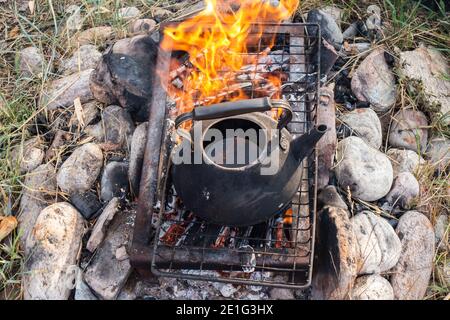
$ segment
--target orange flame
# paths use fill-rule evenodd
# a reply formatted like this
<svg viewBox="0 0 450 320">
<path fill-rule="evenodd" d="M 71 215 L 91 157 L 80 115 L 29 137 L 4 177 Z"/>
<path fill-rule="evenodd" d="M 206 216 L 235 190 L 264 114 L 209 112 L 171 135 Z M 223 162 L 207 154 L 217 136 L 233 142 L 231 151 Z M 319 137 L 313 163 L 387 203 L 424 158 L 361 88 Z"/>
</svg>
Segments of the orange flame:
<svg viewBox="0 0 450 320">
<path fill-rule="evenodd" d="M 273 45 L 274 39 L 267 39 L 267 35 L 263 36 L 264 28 L 263 23 L 270 23 L 277 25 L 291 16 L 295 11 L 298 5 L 298 0 L 279 0 L 276 6 L 269 0 L 206 0 L 206 8 L 199 14 L 173 27 L 167 27 L 164 32 L 164 39 L 161 44 L 162 50 L 183 51 L 188 53 L 191 68 L 187 68 L 176 60 L 172 61 L 170 80 L 179 79 L 179 86 L 169 83 L 168 94 L 177 102 L 178 112 L 190 111 L 199 102 L 205 105 L 216 103 L 226 100 L 235 100 L 247 98 L 235 77 L 243 66 L 256 64 L 259 57 L 263 54 L 267 55 Z M 251 48 L 261 43 L 265 43 L 265 51 L 257 54 L 250 55 Z M 279 87 L 281 81 L 272 77 L 265 79 L 274 86 Z"/>
</svg>

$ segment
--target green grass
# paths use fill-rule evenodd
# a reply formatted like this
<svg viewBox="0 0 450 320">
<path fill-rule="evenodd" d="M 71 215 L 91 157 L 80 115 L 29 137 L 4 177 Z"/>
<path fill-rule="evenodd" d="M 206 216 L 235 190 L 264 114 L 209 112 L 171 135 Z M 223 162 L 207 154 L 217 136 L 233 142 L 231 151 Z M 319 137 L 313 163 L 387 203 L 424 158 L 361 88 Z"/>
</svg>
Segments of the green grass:
<svg viewBox="0 0 450 320">
<path fill-rule="evenodd" d="M 148 16 L 153 6 L 168 7 L 171 2 L 166 0 L 141 0 L 129 1 L 107 0 L 36 0 L 35 5 L 35 13 L 21 12 L 10 4 L 0 4 L 0 214 L 9 215 L 18 209 L 23 178 L 14 164 L 10 163 L 11 148 L 30 137 L 29 130 L 36 125 L 37 103 L 40 92 L 47 81 L 57 77 L 53 67 L 64 57 L 71 54 L 74 48 L 69 43 L 70 35 L 65 28 L 66 15 L 64 9 L 71 4 L 79 4 L 84 18 L 83 29 L 96 26 L 109 25 L 113 27 L 119 37 L 126 36 L 127 23 L 118 19 L 116 12 L 119 7 L 136 5 L 144 16 Z M 443 11 L 443 1 L 440 9 L 436 12 L 428 9 L 417 1 L 397 0 L 379 0 L 369 2 L 378 4 L 382 10 L 382 17 L 387 26 L 384 39 L 381 41 L 395 57 L 399 50 L 412 50 L 420 44 L 432 45 L 439 50 L 448 58 L 450 54 L 450 16 Z M 0 298 L 20 298 L 20 280 L 22 261 L 18 240 L 18 235 L 14 234 L 10 241 L 5 241 L 0 244 Z M 303 13 L 312 8 L 335 3 L 343 9 L 342 29 L 344 29 L 351 23 L 366 16 L 367 1 L 351 0 L 347 1 L 327 0 L 303 0 L 298 13 Z M 32 79 L 25 79 L 19 76 L 17 70 L 17 51 L 29 45 L 36 46 L 45 54 L 46 62 L 40 76 Z M 443 199 L 443 191 L 448 184 L 449 176 L 444 173 L 436 177 L 432 175 L 427 176 L 428 189 L 436 191 L 427 198 L 426 206 L 430 210 L 431 220 L 440 211 L 449 209 L 448 197 Z M 442 285 L 439 276 L 434 276 L 429 297 L 435 299 L 441 299 L 449 294 L 449 288 Z M 402 85 L 398 95 L 405 98 L 399 100 L 398 109 L 406 101 L 420 105 L 420 97 Z M 448 126 L 444 125 L 442 119 L 434 119 L 430 132 L 450 137 Z M 356 56 L 349 60 L 346 68 L 352 69 L 361 57 Z M 448 256 L 438 253 L 436 259 L 436 266 L 442 265 L 443 259 Z M 50 121 L 50 114 L 43 113 Z M 448 79 L 450 75 L 442 75 Z"/>
</svg>

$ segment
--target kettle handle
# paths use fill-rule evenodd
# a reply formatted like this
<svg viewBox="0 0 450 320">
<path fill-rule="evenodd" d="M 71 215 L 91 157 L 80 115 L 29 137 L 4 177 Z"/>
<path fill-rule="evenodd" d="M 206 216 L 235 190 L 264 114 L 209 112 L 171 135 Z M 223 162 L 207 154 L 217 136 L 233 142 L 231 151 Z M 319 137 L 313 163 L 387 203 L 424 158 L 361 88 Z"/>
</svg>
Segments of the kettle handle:
<svg viewBox="0 0 450 320">
<path fill-rule="evenodd" d="M 286 100 L 278 99 L 271 99 L 267 97 L 263 98 L 250 99 L 216 104 L 208 106 L 195 107 L 191 112 L 184 113 L 178 116 L 175 120 L 175 127 L 178 128 L 181 123 L 190 120 L 207 120 L 227 117 L 245 114 L 255 112 L 264 112 L 276 108 L 281 108 L 285 111 L 279 121 L 277 128 L 280 129 L 284 128 L 292 119 L 293 113 L 290 105 Z"/>
</svg>

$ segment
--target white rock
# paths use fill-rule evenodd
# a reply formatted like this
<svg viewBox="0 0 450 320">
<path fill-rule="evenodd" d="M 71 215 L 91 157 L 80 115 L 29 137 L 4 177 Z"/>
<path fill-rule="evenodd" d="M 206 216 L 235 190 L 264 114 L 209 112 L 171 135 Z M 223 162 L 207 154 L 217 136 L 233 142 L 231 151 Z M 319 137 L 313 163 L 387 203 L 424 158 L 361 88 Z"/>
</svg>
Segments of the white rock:
<svg viewBox="0 0 450 320">
<path fill-rule="evenodd" d="M 27 240 L 27 245 L 30 249 L 30 253 L 25 259 L 25 271 L 23 280 L 24 296 L 26 300 L 46 299 L 57 300 L 67 300 L 75 284 L 77 269 L 77 258 L 81 247 L 84 228 L 82 216 L 69 203 L 61 202 L 49 206 L 41 211 L 32 232 Z"/>
<path fill-rule="evenodd" d="M 22 196 L 20 202 L 20 212 L 18 216 L 19 228 L 21 235 L 20 241 L 25 252 L 27 253 L 26 240 L 31 232 L 41 211 L 50 204 L 50 202 L 54 200 L 56 193 L 56 175 L 55 168 L 50 163 L 41 165 L 31 172 L 26 175 L 22 192 Z"/>
<path fill-rule="evenodd" d="M 402 172 L 406 172 L 415 173 L 419 169 L 420 165 L 425 163 L 425 160 L 415 152 L 410 150 L 397 149 L 393 148 L 388 150 L 386 154 L 389 158 L 391 162 L 395 176 Z"/>
<path fill-rule="evenodd" d="M 354 216 L 351 221 L 356 238 L 358 243 L 360 259 L 359 258 L 358 274 L 367 274 L 384 272 L 394 267 L 399 259 L 402 248 L 400 240 L 392 227 L 386 220 L 369 211 L 364 211 Z"/>
<path fill-rule="evenodd" d="M 120 8 L 117 13 L 119 18 L 125 20 L 130 20 L 139 17 L 141 14 L 140 10 L 138 8 L 134 7 L 123 7 L 125 8 Z"/>
<path fill-rule="evenodd" d="M 385 60 L 384 55 L 385 50 L 382 48 L 378 48 L 368 55 L 356 70 L 351 82 L 352 91 L 360 101 L 368 101 L 373 109 L 378 112 L 384 112 L 390 109 L 396 101 L 396 88 L 395 79 L 393 74 Z"/>
<path fill-rule="evenodd" d="M 18 165 L 21 173 L 25 173 L 33 170 L 39 166 L 43 162 L 45 155 L 45 153 L 42 146 L 43 142 L 40 137 L 36 136 L 37 137 L 32 138 L 13 148 L 11 152 L 11 158 L 13 163 Z"/>
<path fill-rule="evenodd" d="M 44 63 L 44 58 L 40 50 L 34 46 L 30 46 L 21 50 L 19 53 L 19 68 L 22 74 L 27 77 L 37 76 L 39 73 L 43 73 Z"/>
<path fill-rule="evenodd" d="M 429 142 L 427 150 L 427 156 L 430 160 L 432 165 L 443 171 L 449 166 L 450 162 L 450 140 L 444 137 L 433 137 Z"/>
<path fill-rule="evenodd" d="M 436 219 L 434 228 L 435 232 L 436 244 L 439 245 L 441 241 L 446 239 L 445 238 L 447 233 L 447 229 L 449 229 L 449 222 L 448 215 L 444 213 L 441 213 Z M 445 243 L 442 244 L 445 246 Z M 450 233 L 450 229 L 448 232 Z"/>
<path fill-rule="evenodd" d="M 401 240 L 402 250 L 399 261 L 393 270 L 390 281 L 394 291 L 395 298 L 401 300 L 415 300 L 423 298 L 428 287 L 431 273 L 432 272 L 435 247 L 435 236 L 433 227 L 425 215 L 417 211 L 407 211 L 399 220 L 396 231 Z"/>
<path fill-rule="evenodd" d="M 376 149 L 380 149 L 382 142 L 382 132 L 381 123 L 375 111 L 369 108 L 359 108 L 353 111 L 343 114 L 339 119 L 348 126 L 358 137 L 362 138 L 365 142 L 371 146 Z"/>
<path fill-rule="evenodd" d="M 131 147 L 129 159 L 129 169 L 128 174 L 133 194 L 137 196 L 139 191 L 139 185 L 141 174 L 142 166 L 145 150 L 147 135 L 148 123 L 146 122 L 139 125 L 134 132 L 131 142 Z"/>
<path fill-rule="evenodd" d="M 76 31 L 81 29 L 83 22 L 83 20 L 81 14 L 81 8 L 77 5 L 70 5 L 66 8 L 65 12 L 69 14 L 69 16 L 66 21 L 66 24 L 67 30 L 72 31 Z"/>
<path fill-rule="evenodd" d="M 64 192 L 69 193 L 88 191 L 96 180 L 101 170 L 103 163 L 103 153 L 99 146 L 93 143 L 88 143 L 76 149 L 62 165 L 58 172 L 57 179 L 58 185 Z"/>
<path fill-rule="evenodd" d="M 351 295 L 353 300 L 394 300 L 394 293 L 389 281 L 377 274 L 372 274 L 374 275 L 362 276 L 356 279 Z"/>
<path fill-rule="evenodd" d="M 428 135 L 428 122 L 426 116 L 420 111 L 409 109 L 403 109 L 394 115 L 389 135 L 389 146 L 409 149 L 417 152 L 420 151 L 425 151 L 427 145 Z"/>
<path fill-rule="evenodd" d="M 386 200 L 392 205 L 398 205 L 403 208 L 409 208 L 411 205 L 413 200 L 418 196 L 420 192 L 420 188 L 419 184 L 417 180 L 413 174 L 409 172 L 402 172 L 397 175 L 394 181 L 392 188 L 386 197 Z"/>
<path fill-rule="evenodd" d="M 393 170 L 390 162 L 386 155 L 368 145 L 360 138 L 352 136 L 339 141 L 337 148 L 336 163 L 335 171 L 340 186 L 345 190 L 350 187 L 353 197 L 367 201 L 374 201 L 382 198 L 390 191 L 393 180 Z"/>
<path fill-rule="evenodd" d="M 96 46 L 89 44 L 81 45 L 79 49 L 75 51 L 73 55 L 69 58 L 65 59 L 61 62 L 59 70 L 62 74 L 67 75 L 78 72 L 88 69 L 95 69 L 98 63 L 102 56 L 102 54 L 97 50 Z"/>
<path fill-rule="evenodd" d="M 81 116 L 83 122 L 85 126 L 89 125 L 92 122 L 99 116 L 100 112 L 98 105 L 98 102 L 94 101 L 92 101 L 82 105 Z M 70 125 L 78 126 L 80 124 L 76 112 L 74 112 L 69 122 L 69 126 Z"/>
<path fill-rule="evenodd" d="M 441 116 L 446 115 L 445 120 L 445 124 L 450 124 L 450 82 L 441 75 L 449 75 L 449 69 L 446 58 L 438 51 L 433 48 L 429 48 L 419 47 L 413 51 L 401 52 L 400 57 L 401 73 L 407 78 L 419 82 L 418 90 L 426 95 L 427 98 L 425 102 L 430 105 L 432 110 L 437 106 Z M 409 83 L 414 83 L 411 80 Z"/>
<path fill-rule="evenodd" d="M 47 89 L 42 94 L 40 101 L 41 106 L 46 106 L 48 110 L 54 110 L 61 107 L 67 107 L 73 105 L 75 99 L 79 97 L 82 104 L 93 100 L 93 96 L 89 86 L 89 80 L 93 69 L 87 69 L 77 73 L 55 80 L 49 84 Z"/>
<path fill-rule="evenodd" d="M 94 252 L 104 239 L 108 226 L 116 214 L 119 210 L 120 203 L 118 198 L 113 198 L 107 205 L 98 219 L 95 224 L 90 237 L 87 243 L 86 247 L 90 252 Z"/>
</svg>

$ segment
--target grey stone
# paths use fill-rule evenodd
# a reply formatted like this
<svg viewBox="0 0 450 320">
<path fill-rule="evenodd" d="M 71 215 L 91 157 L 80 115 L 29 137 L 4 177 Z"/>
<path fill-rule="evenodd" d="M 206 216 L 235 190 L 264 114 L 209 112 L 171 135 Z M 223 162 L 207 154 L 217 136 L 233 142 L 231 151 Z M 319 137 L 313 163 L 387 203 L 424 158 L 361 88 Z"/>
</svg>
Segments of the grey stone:
<svg viewBox="0 0 450 320">
<path fill-rule="evenodd" d="M 387 155 L 391 162 L 395 176 L 402 172 L 406 172 L 415 173 L 419 169 L 420 165 L 424 164 L 425 160 L 415 152 L 410 150 L 406 150 L 393 148 L 387 151 Z"/>
<path fill-rule="evenodd" d="M 98 142 L 104 142 L 105 140 L 105 131 L 104 126 L 102 121 L 99 122 L 91 125 L 89 125 L 84 128 L 84 132 L 89 136 L 93 137 Z"/>
<path fill-rule="evenodd" d="M 119 106 L 113 105 L 108 107 L 103 111 L 102 116 L 102 123 L 104 127 L 105 133 L 105 142 L 116 145 L 119 147 L 128 148 L 131 142 L 131 138 L 135 128 L 134 123 L 131 118 L 130 114 L 124 109 Z"/>
<path fill-rule="evenodd" d="M 82 300 L 86 301 L 93 300 L 98 300 L 96 296 L 93 294 L 88 285 L 84 282 L 82 270 L 78 268 L 76 280 L 75 291 L 74 299 L 77 300 Z"/>
<path fill-rule="evenodd" d="M 159 21 L 159 22 L 167 19 L 173 15 L 173 13 L 169 10 L 163 8 L 159 8 L 157 7 L 152 10 L 152 15 L 155 20 Z"/>
<path fill-rule="evenodd" d="M 100 112 L 98 105 L 98 102 L 94 101 L 90 102 L 89 102 L 82 105 L 82 114 L 81 116 L 84 126 L 88 126 L 91 123 L 99 116 Z M 82 127 L 79 121 L 75 112 L 74 112 L 69 122 L 71 125 L 76 126 L 80 125 Z"/>
<path fill-rule="evenodd" d="M 123 7 L 125 8 L 120 8 L 117 13 L 117 14 L 120 19 L 127 20 L 131 20 L 136 18 L 140 16 L 141 14 L 140 10 L 138 8 L 134 7 Z"/>
<path fill-rule="evenodd" d="M 117 212 L 119 212 L 120 202 L 118 198 L 113 198 L 108 204 L 103 211 L 96 222 L 93 229 L 89 239 L 86 247 L 90 252 L 94 252 L 102 242 L 104 239 L 108 226 L 113 219 Z"/>
<path fill-rule="evenodd" d="M 43 150 L 43 143 L 42 139 L 38 136 L 32 138 L 13 148 L 11 152 L 11 158 L 13 165 L 17 164 L 19 167 L 21 173 L 29 172 L 33 170 L 39 166 L 43 161 L 45 156 L 45 152 Z"/>
<path fill-rule="evenodd" d="M 89 44 L 83 45 L 77 50 L 76 50 L 72 56 L 68 58 L 63 60 L 60 65 L 59 70 L 62 74 L 67 75 L 88 69 L 94 69 L 97 65 L 102 55 L 97 49 L 96 46 Z"/>
<path fill-rule="evenodd" d="M 123 162 L 109 162 L 106 166 L 103 172 L 101 180 L 101 197 L 100 195 L 102 201 L 108 201 L 115 197 L 122 197 L 127 194 L 129 189 L 128 172 L 128 164 Z"/>
<path fill-rule="evenodd" d="M 433 137 L 429 142 L 426 154 L 428 159 L 430 160 L 432 165 L 442 171 L 446 170 L 450 163 L 450 140 L 444 137 Z"/>
<path fill-rule="evenodd" d="M 392 288 L 388 280 L 377 274 L 362 276 L 357 278 L 353 287 L 351 297 L 354 300 L 394 300 L 394 293 Z"/>
<path fill-rule="evenodd" d="M 131 144 L 129 159 L 129 167 L 128 174 L 132 191 L 133 194 L 137 196 L 139 192 L 139 184 L 140 180 L 143 161 L 147 137 L 148 123 L 146 122 L 139 125 L 134 132 L 132 137 Z"/>
<path fill-rule="evenodd" d="M 396 231 L 401 241 L 402 246 L 402 250 L 399 261 L 393 269 L 390 281 L 394 291 L 395 298 L 401 300 L 414 300 L 423 299 L 429 284 L 430 277 L 433 267 L 433 262 L 435 247 L 435 236 L 433 227 L 427 217 L 418 211 L 409 211 L 400 217 Z"/>
<path fill-rule="evenodd" d="M 338 7 L 333 5 L 329 5 L 322 8 L 320 10 L 326 13 L 331 16 L 335 20 L 336 24 L 340 27 L 342 18 L 342 9 Z"/>
<path fill-rule="evenodd" d="M 81 103 L 85 103 L 90 101 L 94 98 L 89 86 L 89 82 L 90 76 L 94 69 L 87 69 L 77 73 L 55 80 L 49 84 L 42 94 L 40 100 L 40 106 L 46 106 L 48 110 L 54 110 L 58 108 L 68 107 L 73 105 L 75 99 L 79 98 Z"/>
<path fill-rule="evenodd" d="M 351 220 L 359 248 L 359 258 L 358 275 L 364 274 L 379 273 L 387 271 L 394 267 L 398 261 L 402 250 L 402 246 L 399 238 L 390 224 L 384 219 L 369 211 L 364 211 L 354 216 Z"/>
<path fill-rule="evenodd" d="M 31 172 L 26 175 L 22 191 L 22 196 L 20 202 L 20 208 L 18 218 L 21 237 L 20 239 L 22 247 L 26 253 L 28 252 L 28 248 L 26 248 L 26 240 L 31 232 L 41 211 L 53 201 L 56 195 L 56 175 L 55 168 L 50 163 L 41 165 Z"/>
<path fill-rule="evenodd" d="M 449 229 L 449 222 L 448 215 L 444 213 L 441 213 L 436 219 L 434 228 L 435 232 L 436 244 L 439 246 L 441 241 L 445 240 L 445 239 L 447 232 L 448 234 L 447 229 Z M 445 246 L 445 243 L 443 243 L 443 246 Z"/>
<path fill-rule="evenodd" d="M 381 123 L 376 113 L 372 109 L 368 108 L 359 108 L 351 112 L 345 113 L 339 118 L 345 124 L 352 130 L 355 135 L 361 138 L 368 144 L 376 149 L 380 149 L 382 142 L 382 132 Z"/>
<path fill-rule="evenodd" d="M 358 100 L 369 102 L 374 110 L 378 112 L 384 112 L 389 110 L 394 104 L 396 100 L 396 89 L 395 78 L 393 74 L 385 60 L 384 54 L 385 50 L 382 48 L 377 48 L 364 59 L 356 70 L 351 81 L 351 88 Z"/>
<path fill-rule="evenodd" d="M 341 31 L 333 16 L 330 15 L 324 11 L 319 9 L 314 9 L 308 12 L 307 23 L 318 23 L 320 26 L 322 36 L 326 41 L 334 46 L 336 50 L 340 50 L 343 42 L 343 36 Z"/>
<path fill-rule="evenodd" d="M 83 24 L 83 20 L 81 14 L 81 8 L 77 5 L 69 5 L 65 10 L 65 12 L 69 15 L 66 21 L 66 26 L 67 30 L 72 31 L 76 31 L 81 29 Z"/>
<path fill-rule="evenodd" d="M 103 153 L 99 146 L 93 143 L 88 143 L 76 149 L 62 165 L 58 172 L 57 178 L 58 186 L 65 192 L 69 194 L 88 191 L 96 180 L 101 170 L 103 163 Z"/>
<path fill-rule="evenodd" d="M 335 300 L 348 299 L 350 290 L 357 275 L 357 269 L 359 261 L 359 253 L 355 233 L 350 222 L 348 210 L 330 205 L 326 205 L 318 214 L 317 242 L 315 246 L 316 255 L 312 279 L 312 288 L 311 297 L 315 300 Z"/>
<path fill-rule="evenodd" d="M 393 181 L 393 170 L 390 162 L 386 155 L 375 149 L 369 146 L 360 138 L 352 136 L 344 139 L 338 143 L 337 151 L 335 172 L 340 186 L 345 190 L 349 187 L 353 197 L 366 201 L 373 201 L 383 198 L 389 191 Z"/>
<path fill-rule="evenodd" d="M 409 172 L 402 172 L 397 175 L 394 181 L 392 188 L 386 197 L 386 200 L 393 206 L 398 205 L 403 208 L 407 209 L 411 207 L 413 200 L 419 195 L 420 189 L 419 183 L 413 174 Z"/>
<path fill-rule="evenodd" d="M 111 300 L 116 298 L 125 284 L 131 272 L 131 266 L 128 258 L 119 262 L 116 258 L 116 250 L 123 246 L 128 246 L 131 240 L 134 215 L 129 212 L 122 212 L 121 214 L 117 214 L 109 229 L 106 237 L 101 246 L 97 249 L 97 253 L 92 260 L 91 264 L 88 266 L 84 275 L 85 281 L 96 294 L 103 299 L 107 300 Z"/>
<path fill-rule="evenodd" d="M 132 23 L 129 27 L 129 31 L 133 34 L 151 34 L 155 29 L 157 24 L 155 20 L 151 19 L 138 19 Z"/>
<path fill-rule="evenodd" d="M 444 55 L 434 48 L 420 47 L 412 51 L 401 52 L 400 56 L 401 74 L 410 80 L 409 84 L 417 83 L 416 90 L 420 93 L 425 94 L 426 98 L 424 102 L 428 105 L 431 110 L 438 110 L 437 116 L 442 118 L 447 125 L 450 124 L 450 82 L 443 75 L 449 75 L 449 69 L 447 61 Z"/>
<path fill-rule="evenodd" d="M 70 195 L 70 199 L 71 203 L 75 206 L 86 220 L 90 220 L 94 218 L 96 214 L 102 207 L 102 205 L 99 200 L 97 194 L 91 191 L 88 191 L 83 193 L 75 193 Z"/>
<path fill-rule="evenodd" d="M 67 203 L 62 202 L 53 204 L 41 211 L 32 232 L 27 240 L 27 247 L 31 249 L 25 260 L 25 270 L 23 278 L 24 298 L 27 300 L 65 300 L 69 298 L 70 293 L 74 286 L 76 281 L 77 265 L 77 259 L 81 247 L 84 228 L 83 219 L 76 209 Z"/>
<path fill-rule="evenodd" d="M 23 76 L 30 77 L 36 76 L 43 73 L 44 63 L 45 60 L 40 50 L 34 46 L 30 46 L 23 49 L 19 52 L 19 68 Z"/>
<path fill-rule="evenodd" d="M 402 109 L 393 117 L 391 130 L 389 136 L 389 143 L 391 147 L 404 148 L 418 152 L 423 152 L 426 150 L 428 138 L 428 122 L 426 117 L 422 112 L 409 109 Z"/>
</svg>

